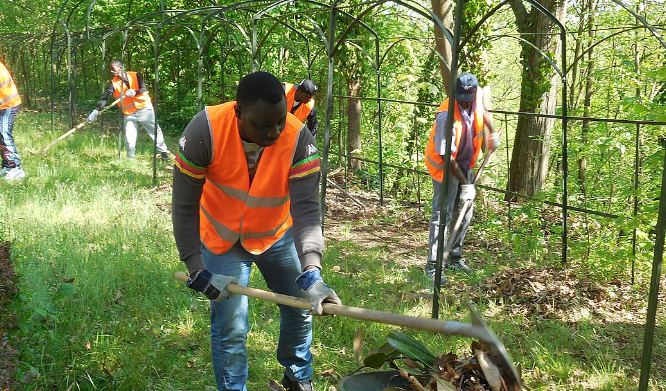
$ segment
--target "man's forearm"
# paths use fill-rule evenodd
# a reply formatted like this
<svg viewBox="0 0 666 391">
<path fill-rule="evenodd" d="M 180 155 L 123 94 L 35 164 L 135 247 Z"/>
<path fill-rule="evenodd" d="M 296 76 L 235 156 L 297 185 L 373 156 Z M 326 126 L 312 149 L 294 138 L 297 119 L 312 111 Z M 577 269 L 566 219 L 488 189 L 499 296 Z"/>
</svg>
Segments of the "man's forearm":
<svg viewBox="0 0 666 391">
<path fill-rule="evenodd" d="M 450 173 L 456 177 L 461 184 L 468 184 L 468 180 L 467 179 L 463 174 L 458 163 L 457 162 L 452 156 L 450 159 Z M 444 160 L 444 156 L 442 156 L 443 161 Z"/>
<path fill-rule="evenodd" d="M 201 244 L 199 230 L 199 205 L 203 187 L 198 180 L 191 178 L 184 174 L 176 167 L 174 167 L 173 175 L 172 206 L 172 216 L 174 235 L 180 258 L 186 265 L 187 269 L 191 273 L 205 268 L 202 261 L 201 254 Z"/>
</svg>

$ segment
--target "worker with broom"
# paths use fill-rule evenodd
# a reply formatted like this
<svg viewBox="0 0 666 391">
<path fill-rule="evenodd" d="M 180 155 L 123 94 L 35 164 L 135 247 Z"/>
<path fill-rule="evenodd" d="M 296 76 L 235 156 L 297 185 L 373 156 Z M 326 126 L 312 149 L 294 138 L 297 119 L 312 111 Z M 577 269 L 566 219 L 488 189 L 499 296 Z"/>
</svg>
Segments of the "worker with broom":
<svg viewBox="0 0 666 391">
<path fill-rule="evenodd" d="M 248 330 L 248 298 L 242 295 L 230 295 L 225 286 L 231 282 L 244 286 L 248 285 L 252 266 L 257 266 L 269 288 L 276 293 L 308 299 L 311 304 L 311 311 L 280 305 L 280 335 L 277 348 L 277 360 L 285 368 L 282 384 L 288 391 L 312 391 L 312 314 L 323 314 L 322 302 L 342 304 L 334 290 L 324 283 L 320 272 L 323 244 L 318 193 L 320 177 L 320 161 L 313 137 L 301 121 L 287 111 L 287 101 L 281 82 L 269 72 L 256 72 L 243 77 L 238 86 L 235 101 L 207 107 L 191 120 L 180 139 L 173 175 L 172 212 L 174 235 L 180 258 L 186 265 L 189 275 L 187 286 L 206 295 L 211 301 L 211 337 L 214 373 L 219 390 L 245 391 L 248 374 L 248 365 L 245 346 Z"/>
<path fill-rule="evenodd" d="M 139 124 L 143 127 L 154 142 L 157 132 L 157 149 L 164 161 L 169 161 L 169 152 L 165 143 L 161 129 L 155 121 L 155 114 L 151 100 L 144 82 L 140 74 L 132 71 L 123 71 L 123 64 L 119 61 L 111 61 L 109 70 L 113 78 L 100 99 L 97 106 L 88 117 L 88 121 L 94 121 L 112 94 L 116 98 L 124 97 L 120 103 L 120 108 L 124 115 L 124 123 L 127 154 L 128 159 L 135 159 L 136 140 Z"/>
<path fill-rule="evenodd" d="M 500 145 L 499 133 L 493 130 L 491 114 L 485 110 L 483 95 L 483 90 L 479 87 L 477 79 L 473 74 L 463 73 L 458 77 L 456 82 L 453 123 L 453 132 L 450 161 L 450 170 L 444 175 L 444 161 L 447 140 L 446 135 L 446 123 L 448 118 L 449 102 L 448 98 L 439 106 L 426 149 L 425 160 L 427 168 L 432 178 L 433 187 L 432 212 L 430 223 L 428 255 L 425 271 L 432 282 L 436 268 L 440 214 L 440 200 L 442 196 L 443 180 L 448 180 L 448 191 L 446 195 L 445 225 L 448 235 L 454 235 L 454 239 L 448 251 L 445 267 L 449 269 L 457 269 L 468 273 L 472 271 L 462 256 L 462 243 L 470 223 L 473 211 L 473 202 L 469 202 L 469 207 L 464 211 L 462 207 L 465 201 L 473 201 L 476 194 L 473 169 L 482 149 L 484 126 L 488 128 L 487 150 L 492 151 Z M 462 223 L 457 232 L 453 232 L 452 222 L 457 222 L 460 213 L 464 213 Z M 442 285 L 448 285 L 448 280 L 442 275 Z"/>
<path fill-rule="evenodd" d="M 0 176 L 7 180 L 13 180 L 25 177 L 25 173 L 22 168 L 21 160 L 16 148 L 13 137 L 13 127 L 15 118 L 20 109 L 22 102 L 12 77 L 4 64 L 0 60 L 0 147 L 2 159 L 2 167 L 0 171 Z"/>
</svg>

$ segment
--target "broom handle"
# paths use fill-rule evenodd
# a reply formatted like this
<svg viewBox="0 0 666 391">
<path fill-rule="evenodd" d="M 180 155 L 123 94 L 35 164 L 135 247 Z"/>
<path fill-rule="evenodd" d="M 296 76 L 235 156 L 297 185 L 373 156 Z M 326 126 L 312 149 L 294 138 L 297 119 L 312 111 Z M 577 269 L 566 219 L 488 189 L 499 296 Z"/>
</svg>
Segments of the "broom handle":
<svg viewBox="0 0 666 391">
<path fill-rule="evenodd" d="M 60 141 L 73 133 L 77 130 L 81 128 L 91 121 L 86 120 L 68 131 L 55 140 L 50 143 L 40 151 L 44 153 L 54 145 Z M 120 97 L 112 103 L 101 110 L 99 114 L 103 113 L 110 108 L 120 102 Z"/>
</svg>

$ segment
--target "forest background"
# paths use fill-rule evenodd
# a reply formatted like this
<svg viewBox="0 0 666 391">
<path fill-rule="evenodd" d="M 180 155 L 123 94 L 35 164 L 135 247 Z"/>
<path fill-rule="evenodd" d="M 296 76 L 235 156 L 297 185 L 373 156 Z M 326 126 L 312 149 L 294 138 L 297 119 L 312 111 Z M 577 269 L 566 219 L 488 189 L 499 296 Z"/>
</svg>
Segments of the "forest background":
<svg viewBox="0 0 666 391">
<path fill-rule="evenodd" d="M 324 150 L 328 59 L 320 38 L 329 36 L 330 9 L 296 1 L 268 11 L 257 27 L 260 41 L 252 45 L 252 17 L 270 3 L 252 4 L 226 13 L 235 25 L 208 23 L 205 33 L 198 35 L 207 13 L 160 12 L 159 2 L 104 1 L 76 3 L 26 0 L 6 3 L 0 18 L 0 57 L 14 75 L 24 102 L 14 133 L 29 177 L 17 185 L 1 184 L 2 239 L 10 244 L 18 292 L 3 307 L 16 317 L 4 327 L 3 363 L 18 370 L 1 379 L 27 389 L 199 389 L 212 385 L 204 303 L 170 278 L 180 269 L 170 229 L 169 167 L 153 172 L 148 157 L 132 165 L 117 157 L 117 116 L 109 113 L 43 157 L 36 151 L 86 117 L 108 82 L 108 60 L 119 59 L 145 77 L 172 152 L 186 123 L 204 106 L 234 99 L 234 83 L 257 67 L 295 83 L 309 76 L 321 87 L 317 100 L 320 127 L 317 143 Z M 567 203 L 577 209 L 567 216 L 567 259 L 562 259 L 563 121 L 513 113 L 562 114 L 562 82 L 548 60 L 562 68 L 558 30 L 528 4 L 511 1 L 473 33 L 471 29 L 496 3 L 468 0 L 463 13 L 462 35 L 469 38 L 461 56 L 461 71 L 473 72 L 492 92 L 495 126 L 503 130 L 503 145 L 488 166 L 469 239 L 468 256 L 478 272 L 472 276 L 450 276 L 454 284 L 442 304 L 441 319 L 466 319 L 458 298 L 463 291 L 472 296 L 517 362 L 522 364 L 526 384 L 535 389 L 633 389 L 637 388 L 661 186 L 666 109 L 664 47 L 630 12 L 613 2 L 591 1 L 580 2 L 540 1 L 567 26 L 567 115 L 611 119 L 607 121 L 577 119 L 567 122 Z M 453 20 L 449 2 L 433 0 L 413 9 L 393 3 L 344 2 L 340 9 L 361 19 L 376 35 L 340 16 L 335 37 L 343 37 L 333 60 L 329 168 L 332 182 L 325 219 L 327 282 L 349 293 L 344 303 L 429 317 L 431 301 L 404 294 L 428 289 L 422 274 L 432 189 L 421 158 L 437 106 L 446 96 L 447 70 L 438 59 L 451 57 L 440 32 L 415 9 L 432 9 L 449 28 Z M 357 365 L 352 353 L 353 329 L 365 328 L 368 347 L 381 343 L 390 327 L 336 319 L 323 319 L 317 329 L 318 383 L 330 387 Z M 254 354 L 250 388 L 265 389 L 266 380 L 281 377 L 273 356 L 276 312 L 272 305 L 257 302 L 249 345 Z M 653 347 L 652 389 L 666 389 L 664 328 L 658 326 Z M 625 5 L 663 32 L 664 10 L 662 1 L 626 1 Z M 468 340 L 414 333 L 435 350 L 466 352 Z M 164 2 L 164 10 L 190 10 L 215 4 L 192 1 Z M 173 17 L 160 31 L 159 78 L 155 78 L 155 24 Z M 664 323 L 663 278 L 657 322 Z M 378 111 L 378 79 L 383 100 Z M 549 58 L 540 57 L 532 46 L 539 47 Z M 68 51 L 64 25 L 72 38 Z M 261 286 L 261 277 L 253 274 L 253 284 Z M 145 139 L 143 154 L 152 155 Z"/>
</svg>

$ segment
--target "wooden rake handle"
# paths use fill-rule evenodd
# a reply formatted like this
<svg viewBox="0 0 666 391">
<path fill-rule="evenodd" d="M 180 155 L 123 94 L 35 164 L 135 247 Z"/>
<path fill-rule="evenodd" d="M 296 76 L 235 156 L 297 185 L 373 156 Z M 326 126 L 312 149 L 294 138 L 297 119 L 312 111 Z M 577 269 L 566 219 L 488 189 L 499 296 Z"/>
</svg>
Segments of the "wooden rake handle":
<svg viewBox="0 0 666 391">
<path fill-rule="evenodd" d="M 486 341 L 488 340 L 488 329 L 476 325 L 453 321 L 444 321 L 410 316 L 335 304 L 323 303 L 323 310 L 324 314 L 342 316 L 355 319 L 399 326 L 432 332 L 477 338 Z M 278 294 L 254 288 L 241 286 L 229 283 L 226 287 L 229 292 L 302 309 L 310 310 L 311 306 L 309 300 L 286 295 Z M 184 272 L 175 272 L 175 279 L 185 282 L 189 279 Z"/>
<path fill-rule="evenodd" d="M 437 333 L 475 338 L 484 341 L 510 371 L 511 377 L 515 380 L 516 384 L 520 384 L 520 378 L 507 351 L 502 343 L 487 325 L 473 306 L 466 299 L 465 302 L 471 312 L 472 324 L 454 321 L 443 321 L 435 319 L 429 319 L 378 311 L 355 307 L 326 303 L 322 304 L 324 314 L 344 316 L 350 318 L 405 327 L 411 329 L 415 329 Z M 230 283 L 225 287 L 229 292 L 302 309 L 310 310 L 311 306 L 309 301 L 305 299 L 274 293 Z M 183 272 L 175 272 L 175 278 L 180 281 L 187 282 L 188 276 Z"/>
<path fill-rule="evenodd" d="M 40 153 L 44 153 L 53 146 L 60 141 L 73 133 L 77 130 L 83 127 L 91 121 L 86 120 L 68 131 L 50 143 L 41 150 Z M 103 113 L 110 108 L 120 102 L 120 97 L 112 103 L 106 107 L 101 110 L 99 114 Z"/>
</svg>

